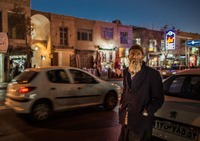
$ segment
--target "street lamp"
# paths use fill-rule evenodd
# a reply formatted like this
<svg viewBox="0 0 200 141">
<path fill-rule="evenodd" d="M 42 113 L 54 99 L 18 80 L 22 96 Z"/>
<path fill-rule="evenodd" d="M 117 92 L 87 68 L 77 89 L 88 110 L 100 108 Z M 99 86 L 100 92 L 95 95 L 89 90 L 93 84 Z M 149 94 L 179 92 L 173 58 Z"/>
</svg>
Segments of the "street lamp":
<svg viewBox="0 0 200 141">
<path fill-rule="evenodd" d="M 46 60 L 46 56 L 45 55 L 41 55 L 41 68 L 42 66 L 42 61 L 45 60 Z"/>
</svg>

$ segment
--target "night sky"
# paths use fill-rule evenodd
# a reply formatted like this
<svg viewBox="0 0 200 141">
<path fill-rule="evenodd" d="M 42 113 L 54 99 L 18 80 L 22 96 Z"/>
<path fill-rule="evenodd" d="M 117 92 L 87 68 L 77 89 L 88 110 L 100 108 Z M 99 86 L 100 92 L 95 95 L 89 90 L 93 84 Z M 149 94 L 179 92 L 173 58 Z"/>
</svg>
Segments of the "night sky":
<svg viewBox="0 0 200 141">
<path fill-rule="evenodd" d="M 116 19 L 120 20 L 122 24 L 146 27 L 146 28 L 160 30 L 160 28 L 167 24 L 171 27 L 175 26 L 174 27 L 182 31 L 194 33 L 200 33 L 200 0 L 56 0 L 58 1 L 52 0 L 31 0 L 31 9 L 36 10 L 53 13 L 64 15 L 73 16 L 79 18 L 83 18 L 93 20 L 98 20 L 102 21 L 111 22 Z"/>
</svg>

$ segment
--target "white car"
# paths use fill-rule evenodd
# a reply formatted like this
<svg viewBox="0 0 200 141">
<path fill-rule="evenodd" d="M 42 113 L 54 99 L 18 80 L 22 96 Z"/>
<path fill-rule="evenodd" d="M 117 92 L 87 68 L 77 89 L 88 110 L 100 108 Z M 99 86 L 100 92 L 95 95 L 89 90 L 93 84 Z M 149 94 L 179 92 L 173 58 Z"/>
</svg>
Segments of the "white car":
<svg viewBox="0 0 200 141">
<path fill-rule="evenodd" d="M 115 108 L 118 103 L 118 98 L 121 92 L 121 87 L 113 83 L 108 82 L 101 79 L 83 70 L 76 68 L 70 67 L 66 67 L 50 66 L 52 67 L 32 68 L 27 69 L 15 78 L 8 84 L 5 102 L 5 105 L 13 108 L 16 112 L 21 113 L 28 113 L 36 121 L 42 121 L 47 119 L 53 111 L 65 110 L 89 106 L 99 105 L 103 105 L 107 110 L 111 110 Z"/>
<path fill-rule="evenodd" d="M 153 136 L 160 139 L 171 141 L 200 141 L 200 69 L 192 69 L 190 70 L 186 70 L 178 73 L 168 78 L 163 82 L 165 97 L 165 101 L 163 105 L 157 112 L 155 115 L 155 119 L 153 131 Z"/>
</svg>

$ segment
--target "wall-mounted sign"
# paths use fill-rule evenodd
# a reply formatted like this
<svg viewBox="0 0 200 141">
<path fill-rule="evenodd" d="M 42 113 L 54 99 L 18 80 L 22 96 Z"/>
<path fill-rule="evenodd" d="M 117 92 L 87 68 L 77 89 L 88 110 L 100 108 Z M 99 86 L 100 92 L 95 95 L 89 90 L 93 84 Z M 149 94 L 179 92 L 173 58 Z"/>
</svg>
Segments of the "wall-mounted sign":
<svg viewBox="0 0 200 141">
<path fill-rule="evenodd" d="M 175 48 L 176 34 L 174 30 L 169 30 L 165 32 L 165 44 L 166 50 L 174 50 Z"/>
<path fill-rule="evenodd" d="M 186 43 L 187 47 L 200 47 L 200 40 L 187 40 Z"/>
<path fill-rule="evenodd" d="M 0 52 L 2 53 L 6 53 L 8 48 L 8 38 L 7 33 L 1 32 L 0 32 Z"/>
</svg>

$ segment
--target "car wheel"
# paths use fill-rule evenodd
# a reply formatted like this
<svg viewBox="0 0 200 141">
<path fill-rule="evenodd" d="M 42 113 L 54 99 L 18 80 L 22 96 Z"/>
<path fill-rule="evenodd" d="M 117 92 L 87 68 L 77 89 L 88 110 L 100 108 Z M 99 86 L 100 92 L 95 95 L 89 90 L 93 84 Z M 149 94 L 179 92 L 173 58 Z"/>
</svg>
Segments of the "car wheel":
<svg viewBox="0 0 200 141">
<path fill-rule="evenodd" d="M 36 102 L 33 107 L 32 109 L 31 116 L 33 119 L 33 120 L 38 122 L 47 120 L 49 118 L 52 108 L 51 110 L 51 106 L 48 102 L 44 101 L 38 101 L 40 102 Z"/>
<path fill-rule="evenodd" d="M 113 92 L 108 92 L 110 93 L 107 93 L 105 98 L 104 101 L 104 106 L 106 110 L 113 110 L 117 105 L 118 101 L 117 94 Z"/>
</svg>

